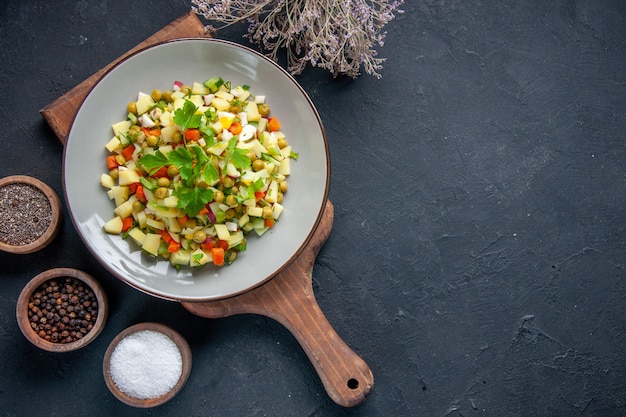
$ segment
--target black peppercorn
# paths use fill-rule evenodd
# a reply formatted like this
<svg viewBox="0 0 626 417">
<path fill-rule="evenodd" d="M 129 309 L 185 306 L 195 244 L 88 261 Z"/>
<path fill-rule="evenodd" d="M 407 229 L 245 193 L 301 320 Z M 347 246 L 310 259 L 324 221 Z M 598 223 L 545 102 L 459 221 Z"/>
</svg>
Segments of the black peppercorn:
<svg viewBox="0 0 626 417">
<path fill-rule="evenodd" d="M 58 282 L 54 279 L 43 283 L 33 293 L 28 305 L 28 314 L 31 328 L 43 339 L 56 343 L 70 343 L 80 339 L 92 329 L 97 319 L 98 306 L 94 292 L 77 278 L 67 277 Z"/>
</svg>

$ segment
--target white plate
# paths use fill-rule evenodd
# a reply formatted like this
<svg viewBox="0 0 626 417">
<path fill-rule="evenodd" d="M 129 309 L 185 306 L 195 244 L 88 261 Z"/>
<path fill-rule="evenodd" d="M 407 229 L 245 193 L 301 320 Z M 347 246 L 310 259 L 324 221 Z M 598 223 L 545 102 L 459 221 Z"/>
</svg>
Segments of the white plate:
<svg viewBox="0 0 626 417">
<path fill-rule="evenodd" d="M 234 43 L 212 39 L 183 39 L 155 45 L 141 51 L 120 62 L 100 80 L 84 100 L 71 127 L 65 148 L 63 174 L 65 197 L 73 224 L 91 253 L 113 274 L 137 289 L 161 298 L 182 301 L 208 301 L 232 296 L 260 285 L 285 267 L 298 255 L 310 238 L 320 219 L 327 197 L 330 173 L 328 149 L 324 130 L 318 114 L 307 94 L 286 71 L 259 53 Z M 107 152 L 104 146 L 113 135 L 111 125 L 126 118 L 126 103 L 136 100 L 138 91 L 149 93 L 156 88 L 163 90 L 171 87 L 175 79 L 186 84 L 203 81 L 214 76 L 220 76 L 236 85 L 249 85 L 254 95 L 265 95 L 273 115 L 281 120 L 282 128 L 299 159 L 292 164 L 292 173 L 288 180 L 289 188 L 283 202 L 285 209 L 275 227 L 260 238 L 250 234 L 246 251 L 231 265 L 220 268 L 211 265 L 201 269 L 182 268 L 179 272 L 166 261 L 158 261 L 142 253 L 132 240 L 106 234 L 101 226 L 113 216 L 114 204 L 99 183 L 100 175 L 107 171 L 105 161 Z"/>
</svg>

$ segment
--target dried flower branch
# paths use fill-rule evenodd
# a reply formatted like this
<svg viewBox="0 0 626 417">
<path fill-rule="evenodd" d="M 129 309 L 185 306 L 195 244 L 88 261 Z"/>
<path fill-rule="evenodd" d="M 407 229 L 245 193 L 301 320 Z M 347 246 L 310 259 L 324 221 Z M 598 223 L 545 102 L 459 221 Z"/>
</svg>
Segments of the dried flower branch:
<svg viewBox="0 0 626 417">
<path fill-rule="evenodd" d="M 191 0 L 193 11 L 211 22 L 219 22 L 219 27 L 207 25 L 208 31 L 215 33 L 218 29 L 240 22 L 249 22 L 248 33 L 244 36 L 266 51 L 268 58 L 278 61 L 278 53 L 282 48 L 286 49 L 288 70 L 293 74 L 300 74 L 308 63 L 327 70 L 335 76 L 342 74 L 355 78 L 360 74 L 361 67 L 367 73 L 380 79 L 379 71 L 385 59 L 377 57 L 376 46 L 383 46 L 386 33 L 382 28 L 395 17 L 395 13 L 402 13 L 400 7 L 404 0 L 310 0 Z"/>
</svg>

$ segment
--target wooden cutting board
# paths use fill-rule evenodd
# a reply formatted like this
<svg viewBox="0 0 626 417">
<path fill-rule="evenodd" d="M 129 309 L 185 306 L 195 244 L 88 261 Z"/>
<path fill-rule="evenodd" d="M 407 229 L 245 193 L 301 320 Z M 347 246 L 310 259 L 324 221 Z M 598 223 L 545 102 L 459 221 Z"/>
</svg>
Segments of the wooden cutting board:
<svg viewBox="0 0 626 417">
<path fill-rule="evenodd" d="M 332 228 L 334 209 L 331 202 L 327 201 L 321 220 L 312 237 L 297 259 L 263 285 L 234 297 L 216 301 L 196 303 L 183 302 L 182 306 L 193 314 L 207 318 L 220 318 L 240 314 L 257 314 L 272 318 L 286 327 L 298 341 L 316 370 L 329 396 L 338 404 L 344 407 L 352 407 L 361 403 L 371 391 L 374 382 L 372 373 L 365 361 L 352 351 L 333 329 L 318 305 L 312 290 L 312 269 L 318 252 L 326 241 Z M 70 127 L 83 100 L 93 86 L 110 68 L 129 54 L 155 43 L 178 38 L 207 37 L 204 26 L 193 12 L 176 20 L 105 67 L 44 108 L 40 112 L 62 143 L 65 143 Z"/>
<path fill-rule="evenodd" d="M 330 201 L 327 201 L 321 220 L 311 239 L 297 259 L 284 270 L 262 285 L 256 288 L 229 299 L 198 303 L 182 303 L 187 310 L 199 316 L 209 318 L 217 318 L 247 313 L 263 315 L 271 318 L 282 324 L 295 336 L 315 368 L 328 394 L 336 403 L 345 407 L 351 407 L 360 404 L 370 392 L 373 386 L 373 376 L 369 367 L 337 334 L 322 312 L 315 298 L 312 288 L 312 270 L 317 254 L 330 235 L 334 214 L 334 208 Z"/>
</svg>

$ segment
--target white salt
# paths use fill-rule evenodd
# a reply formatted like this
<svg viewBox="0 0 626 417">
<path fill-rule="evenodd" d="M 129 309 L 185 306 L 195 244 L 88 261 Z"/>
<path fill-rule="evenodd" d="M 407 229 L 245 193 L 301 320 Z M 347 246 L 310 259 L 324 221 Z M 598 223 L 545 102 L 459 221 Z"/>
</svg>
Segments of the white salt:
<svg viewBox="0 0 626 417">
<path fill-rule="evenodd" d="M 113 381 L 118 388 L 127 395 L 139 399 L 150 399 L 159 397 L 169 392 L 177 383 L 182 373 L 182 356 L 177 346 L 168 336 L 156 331 L 146 330 L 133 333 L 121 340 L 112 352 L 110 360 L 110 370 Z"/>
</svg>

